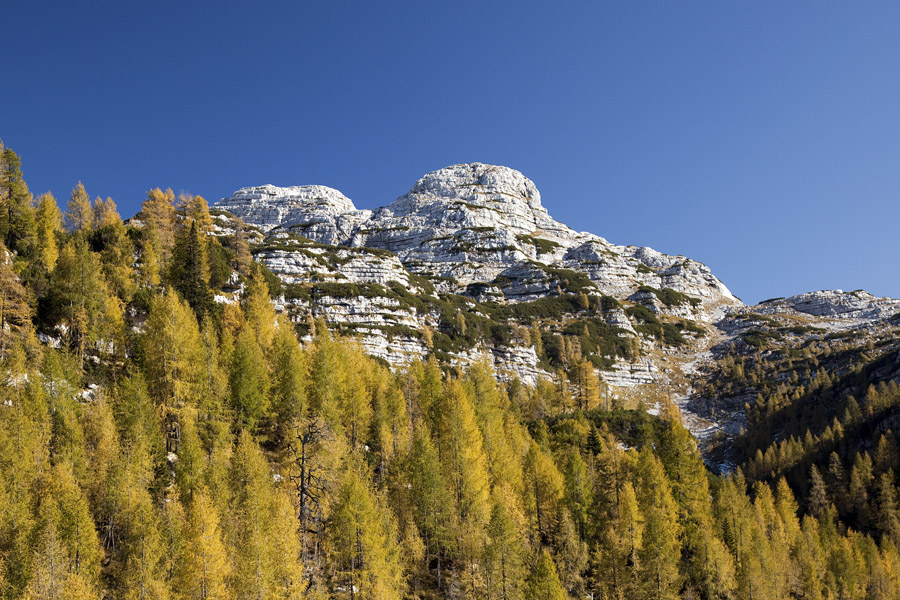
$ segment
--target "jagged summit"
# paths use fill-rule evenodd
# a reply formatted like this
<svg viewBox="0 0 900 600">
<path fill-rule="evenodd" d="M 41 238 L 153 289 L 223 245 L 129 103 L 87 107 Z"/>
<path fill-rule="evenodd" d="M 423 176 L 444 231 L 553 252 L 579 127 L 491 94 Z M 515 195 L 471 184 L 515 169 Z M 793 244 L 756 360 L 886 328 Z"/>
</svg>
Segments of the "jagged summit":
<svg viewBox="0 0 900 600">
<path fill-rule="evenodd" d="M 397 231 L 401 219 L 412 229 L 454 232 L 454 237 L 471 238 L 462 232 L 469 230 L 481 234 L 495 229 L 503 234 L 495 247 L 517 247 L 517 236 L 538 236 L 565 243 L 577 237 L 575 232 L 550 217 L 541 203 L 540 193 L 534 183 L 520 172 L 510 168 L 479 163 L 451 165 L 427 174 L 416 182 L 409 192 L 391 204 L 375 212 L 373 220 L 381 230 Z M 386 245 L 403 245 L 402 235 L 386 235 Z"/>
<path fill-rule="evenodd" d="M 292 227 L 344 220 L 349 216 L 360 225 L 358 233 L 365 236 L 373 230 L 385 229 L 382 222 L 400 218 L 412 218 L 433 227 L 451 227 L 457 229 L 468 227 L 504 226 L 525 234 L 541 231 L 570 238 L 573 232 L 563 225 L 551 219 L 541 204 L 540 194 L 535 184 L 521 173 L 511 168 L 480 163 L 451 165 L 429 173 L 416 182 L 409 192 L 390 204 L 375 211 L 358 211 L 352 201 L 339 191 L 325 186 L 315 185 L 280 187 L 269 185 L 243 188 L 218 202 L 218 206 L 267 231 L 277 227 Z M 358 216 L 365 216 L 372 226 L 365 226 Z"/>
<path fill-rule="evenodd" d="M 643 287 L 668 288 L 697 297 L 705 304 L 739 303 L 706 266 L 681 256 L 665 255 L 648 248 L 613 245 L 597 235 L 575 231 L 552 218 L 544 207 L 537 186 L 521 172 L 508 167 L 476 163 L 451 165 L 428 173 L 392 203 L 375 210 L 359 210 L 339 191 L 319 186 L 245 188 L 216 204 L 273 236 L 303 238 L 330 245 L 384 249 L 395 253 L 406 270 L 432 279 L 441 291 L 472 295 L 480 299 L 530 300 L 574 286 L 571 272 L 584 275 L 599 292 L 625 299 Z"/>
<path fill-rule="evenodd" d="M 446 201 L 453 202 L 465 200 L 476 206 L 492 208 L 499 204 L 521 204 L 529 210 L 547 213 L 541 204 L 540 194 L 534 183 L 520 172 L 511 168 L 480 163 L 469 163 L 453 165 L 428 173 L 416 182 L 408 193 L 400 198 L 388 207 L 394 214 L 403 214 L 415 210 L 423 204 Z"/>
</svg>

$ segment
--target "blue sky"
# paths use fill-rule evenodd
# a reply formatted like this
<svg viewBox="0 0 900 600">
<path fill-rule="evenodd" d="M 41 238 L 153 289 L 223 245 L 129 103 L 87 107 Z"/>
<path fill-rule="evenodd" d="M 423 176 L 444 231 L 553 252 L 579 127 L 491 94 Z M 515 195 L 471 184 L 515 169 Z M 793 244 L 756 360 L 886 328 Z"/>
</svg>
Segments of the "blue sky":
<svg viewBox="0 0 900 600">
<path fill-rule="evenodd" d="M 135 213 L 147 189 L 160 186 L 217 199 L 242 186 L 320 184 L 339 188 L 361 208 L 384 205 L 404 193 L 424 173 L 453 163 L 479 161 L 516 167 L 536 182 L 551 215 L 576 229 L 592 231 L 616 243 L 644 245 L 702 260 L 745 302 L 825 288 L 864 289 L 900 298 L 897 262 L 900 203 L 900 2 L 845 2 L 473 2 L 42 2 L 3 3 L 4 64 L 0 96 L 0 138 L 22 156 L 24 173 L 34 194 L 51 190 L 63 204 L 79 179 L 91 195 L 113 196 L 125 217 Z"/>
</svg>

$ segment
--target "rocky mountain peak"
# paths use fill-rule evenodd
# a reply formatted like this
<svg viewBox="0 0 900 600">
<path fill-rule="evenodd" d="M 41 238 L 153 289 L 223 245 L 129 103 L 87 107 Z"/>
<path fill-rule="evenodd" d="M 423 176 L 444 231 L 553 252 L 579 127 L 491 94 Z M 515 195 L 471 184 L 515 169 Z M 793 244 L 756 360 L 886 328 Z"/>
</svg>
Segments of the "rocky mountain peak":
<svg viewBox="0 0 900 600">
<path fill-rule="evenodd" d="M 417 181 L 408 193 L 375 213 L 373 221 L 382 223 L 377 229 L 396 229 L 400 220 L 406 221 L 406 227 L 432 230 L 443 236 L 458 236 L 459 232 L 470 231 L 485 233 L 497 231 L 505 238 L 497 246 L 516 246 L 515 237 L 535 234 L 559 241 L 572 239 L 576 233 L 552 219 L 542 205 L 539 191 L 533 182 L 518 171 L 507 167 L 475 163 L 449 166 L 429 173 Z"/>
<path fill-rule="evenodd" d="M 641 349 L 642 345 L 676 353 L 676 346 L 705 343 L 705 333 L 729 308 L 742 305 L 705 265 L 682 256 L 667 255 L 648 248 L 615 245 L 592 233 L 577 232 L 549 216 L 535 183 L 513 168 L 478 163 L 450 165 L 422 176 L 396 201 L 374 210 L 359 210 L 339 191 L 322 186 L 244 188 L 215 205 L 258 227 L 264 234 L 253 254 L 285 282 L 284 309 L 300 322 L 310 313 L 358 334 L 368 352 L 398 366 L 433 351 L 463 365 L 488 352 L 499 369 L 534 384 L 549 365 L 522 336 L 521 329 L 547 323 L 558 335 L 586 337 L 578 346 L 607 370 L 603 378 L 613 386 L 626 387 L 659 380 L 661 370 Z M 591 323 L 576 327 L 568 320 L 576 313 Z M 436 332 L 432 347 L 422 337 L 423 330 Z"/>
<path fill-rule="evenodd" d="M 648 248 L 616 246 L 593 234 L 577 232 L 549 216 L 535 183 L 513 168 L 477 163 L 451 165 L 422 176 L 407 193 L 392 203 L 373 211 L 355 209 L 352 202 L 338 191 L 321 186 L 245 188 L 216 204 L 280 239 L 283 246 L 287 237 L 330 245 L 387 250 L 396 255 L 406 270 L 432 280 L 440 291 L 468 295 L 482 299 L 533 300 L 546 295 L 581 289 L 586 285 L 596 292 L 626 299 L 641 286 L 660 289 L 668 288 L 697 298 L 708 304 L 737 302 L 724 285 L 701 264 L 679 256 L 664 255 Z M 298 263 L 290 271 L 306 272 Z"/>
<path fill-rule="evenodd" d="M 416 182 L 408 194 L 399 199 L 389 207 L 396 214 L 420 204 L 466 201 L 478 206 L 492 207 L 497 204 L 518 204 L 531 210 L 547 213 L 541 204 L 540 194 L 534 183 L 520 172 L 511 168 L 480 163 L 469 163 L 453 165 L 428 173 Z"/>
<path fill-rule="evenodd" d="M 318 241 L 329 244 L 339 244 L 348 240 L 359 223 L 371 217 L 371 211 L 357 210 L 353 202 L 338 190 L 326 186 L 314 185 L 283 187 L 265 185 L 243 188 L 216 203 L 216 207 L 228 211 L 267 233 L 277 227 L 296 227 L 309 229 L 309 235 Z"/>
<path fill-rule="evenodd" d="M 228 211 L 265 230 L 287 223 L 307 222 L 315 218 L 331 218 L 346 213 L 357 212 L 353 202 L 338 190 L 323 185 L 310 185 L 283 187 L 268 185 L 241 188 L 230 197 L 217 202 L 217 207 Z"/>
</svg>

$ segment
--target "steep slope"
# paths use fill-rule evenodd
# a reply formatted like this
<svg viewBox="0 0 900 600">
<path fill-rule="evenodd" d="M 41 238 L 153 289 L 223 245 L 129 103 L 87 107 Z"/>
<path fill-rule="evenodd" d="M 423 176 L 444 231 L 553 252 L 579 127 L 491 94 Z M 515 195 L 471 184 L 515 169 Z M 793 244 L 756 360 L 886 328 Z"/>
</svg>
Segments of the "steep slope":
<svg viewBox="0 0 900 600">
<path fill-rule="evenodd" d="M 712 462 L 726 467 L 743 464 L 759 449 L 764 450 L 775 440 L 786 440 L 792 436 L 802 437 L 807 430 L 818 436 L 836 419 L 842 419 L 850 397 L 863 398 L 869 386 L 900 379 L 900 300 L 876 297 L 864 291 L 826 290 L 764 301 L 756 306 L 730 309 L 728 316 L 716 323 L 714 337 L 716 341 L 708 352 L 698 355 L 691 366 L 692 386 L 681 400 L 682 410 L 708 425 L 700 437 Z"/>
</svg>

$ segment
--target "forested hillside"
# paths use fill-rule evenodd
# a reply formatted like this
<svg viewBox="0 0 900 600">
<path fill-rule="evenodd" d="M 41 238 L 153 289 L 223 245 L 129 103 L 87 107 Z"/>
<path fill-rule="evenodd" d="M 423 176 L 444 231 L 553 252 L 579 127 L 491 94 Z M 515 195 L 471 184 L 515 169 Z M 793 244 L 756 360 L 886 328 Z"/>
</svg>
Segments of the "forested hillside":
<svg viewBox="0 0 900 600">
<path fill-rule="evenodd" d="M 322 321 L 291 322 L 277 312 L 268 291 L 280 283 L 253 259 L 245 231 L 216 236 L 205 199 L 151 189 L 137 217 L 124 224 L 111 198 L 92 200 L 82 185 L 75 186 L 64 215 L 52 195 L 32 196 L 25 183 L 17 155 L 6 147 L 0 165 L 0 521 L 0 598 L 90 599 L 462 598 L 552 600 L 560 598 L 663 599 L 899 598 L 900 594 L 900 516 L 894 470 L 900 462 L 890 428 L 899 398 L 896 385 L 869 386 L 865 367 L 853 373 L 858 400 L 849 399 L 825 374 L 797 387 L 761 396 L 748 425 L 769 437 L 738 440 L 747 474 L 715 475 L 707 469 L 675 406 L 660 396 L 660 415 L 602 398 L 595 371 L 585 370 L 580 378 L 538 381 L 535 387 L 498 379 L 486 362 L 463 370 L 430 358 L 396 370 L 366 355 L 355 339 L 331 334 Z M 811 427 L 802 408 L 831 389 L 836 399 Z M 811 437 L 803 459 L 787 460 L 803 427 Z M 865 446 L 874 429 L 882 433 L 875 449 Z M 710 385 L 725 385 L 729 372 L 710 378 Z M 828 473 L 814 466 L 834 453 Z"/>
</svg>

